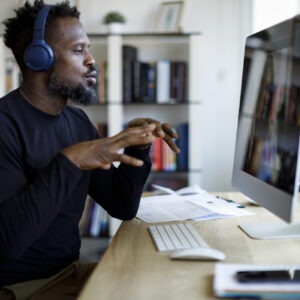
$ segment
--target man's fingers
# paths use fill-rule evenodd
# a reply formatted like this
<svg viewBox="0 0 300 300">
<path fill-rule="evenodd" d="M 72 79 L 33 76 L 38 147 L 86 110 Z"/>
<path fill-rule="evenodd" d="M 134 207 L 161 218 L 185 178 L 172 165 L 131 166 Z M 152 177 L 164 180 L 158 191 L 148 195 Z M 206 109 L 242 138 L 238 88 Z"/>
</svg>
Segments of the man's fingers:
<svg viewBox="0 0 300 300">
<path fill-rule="evenodd" d="M 144 163 L 143 161 L 138 159 L 125 154 L 120 154 L 118 161 L 120 161 L 122 163 L 136 167 L 139 167 L 143 165 Z"/>
<path fill-rule="evenodd" d="M 149 124 L 141 127 L 134 127 L 128 128 L 120 133 L 113 137 L 112 136 L 113 142 L 117 147 L 121 148 L 125 148 L 130 146 L 141 145 L 149 144 L 153 142 L 154 138 L 154 136 L 150 133 L 154 130 L 154 125 Z"/>
<path fill-rule="evenodd" d="M 164 123 L 161 126 L 162 130 L 168 135 L 172 138 L 178 139 L 176 138 L 178 138 L 178 134 L 168 125 L 170 124 Z"/>
<path fill-rule="evenodd" d="M 164 138 L 165 141 L 169 146 L 175 153 L 180 153 L 180 149 L 177 146 L 173 140 L 170 136 L 166 135 Z"/>
</svg>

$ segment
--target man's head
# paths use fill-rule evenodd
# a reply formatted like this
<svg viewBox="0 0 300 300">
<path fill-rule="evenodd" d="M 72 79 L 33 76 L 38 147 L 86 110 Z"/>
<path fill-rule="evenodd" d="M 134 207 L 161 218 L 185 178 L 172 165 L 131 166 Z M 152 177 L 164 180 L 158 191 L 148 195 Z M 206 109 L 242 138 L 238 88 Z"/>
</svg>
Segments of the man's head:
<svg viewBox="0 0 300 300">
<path fill-rule="evenodd" d="M 75 102 L 86 103 L 92 102 L 96 99 L 95 84 L 96 71 L 94 60 L 89 51 L 90 43 L 83 27 L 79 20 L 79 13 L 75 7 L 70 7 L 68 0 L 52 6 L 47 17 L 45 27 L 45 42 L 53 49 L 54 59 L 53 64 L 48 71 L 37 72 L 47 81 L 46 87 L 50 93 L 57 93 L 65 99 L 70 99 Z M 45 4 L 42 0 L 36 0 L 33 5 L 27 2 L 20 9 L 15 10 L 16 16 L 4 21 L 5 28 L 4 39 L 5 45 L 11 49 L 21 70 L 24 79 L 34 77 L 36 72 L 29 69 L 24 62 L 24 53 L 27 47 L 32 43 L 34 24 L 37 14 Z"/>
</svg>

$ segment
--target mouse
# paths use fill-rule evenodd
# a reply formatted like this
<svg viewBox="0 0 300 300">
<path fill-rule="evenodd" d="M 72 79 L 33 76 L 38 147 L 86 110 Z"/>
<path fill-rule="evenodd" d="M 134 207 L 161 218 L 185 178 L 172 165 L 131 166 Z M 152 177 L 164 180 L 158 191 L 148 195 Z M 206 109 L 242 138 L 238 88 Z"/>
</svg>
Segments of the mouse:
<svg viewBox="0 0 300 300">
<path fill-rule="evenodd" d="M 211 248 L 205 248 L 204 247 L 200 248 L 184 249 L 172 251 L 170 254 L 170 258 L 172 259 L 181 260 L 211 260 L 216 261 L 225 259 L 225 254 L 222 252 L 218 250 Z"/>
</svg>

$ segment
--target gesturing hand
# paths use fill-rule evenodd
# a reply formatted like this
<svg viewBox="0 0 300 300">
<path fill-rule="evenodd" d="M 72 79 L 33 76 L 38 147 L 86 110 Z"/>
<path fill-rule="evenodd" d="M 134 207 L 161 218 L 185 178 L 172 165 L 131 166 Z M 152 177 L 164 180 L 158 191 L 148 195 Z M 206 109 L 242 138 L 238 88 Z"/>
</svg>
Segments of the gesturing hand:
<svg viewBox="0 0 300 300">
<path fill-rule="evenodd" d="M 152 143 L 155 137 L 152 133 L 155 129 L 155 124 L 144 124 L 143 126 L 131 127 L 124 130 L 112 137 L 79 143 L 64 149 L 61 152 L 80 169 L 85 170 L 94 169 L 96 168 L 109 169 L 112 162 L 117 161 L 136 167 L 143 165 L 143 161 L 125 154 L 119 153 L 121 149 L 131 146 L 140 145 L 146 145 Z"/>
<path fill-rule="evenodd" d="M 133 120 L 128 123 L 128 128 L 145 125 L 148 124 L 154 124 L 155 126 L 151 133 L 154 137 L 156 137 L 163 138 L 165 141 L 174 152 L 178 153 L 181 151 L 180 150 L 177 146 L 173 140 L 178 138 L 178 134 L 174 131 L 172 129 L 169 124 L 165 123 L 162 123 L 162 124 L 158 121 L 151 118 L 138 118 Z"/>
</svg>

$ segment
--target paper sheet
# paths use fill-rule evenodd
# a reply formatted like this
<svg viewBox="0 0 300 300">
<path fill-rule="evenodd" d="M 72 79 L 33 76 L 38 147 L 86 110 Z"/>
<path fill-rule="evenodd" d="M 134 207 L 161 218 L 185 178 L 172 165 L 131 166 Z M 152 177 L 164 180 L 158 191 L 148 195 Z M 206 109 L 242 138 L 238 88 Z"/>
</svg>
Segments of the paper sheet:
<svg viewBox="0 0 300 300">
<path fill-rule="evenodd" d="M 201 189 L 197 186 L 193 186 L 187 187 L 176 192 L 160 186 L 155 186 L 161 191 L 169 193 L 166 195 L 162 195 L 146 197 L 142 197 L 137 217 L 144 221 L 149 223 L 173 221 L 178 220 L 187 220 L 191 219 L 196 220 L 204 220 L 229 217 L 248 215 L 253 214 L 236 202 L 222 199 L 216 197 Z"/>
</svg>

